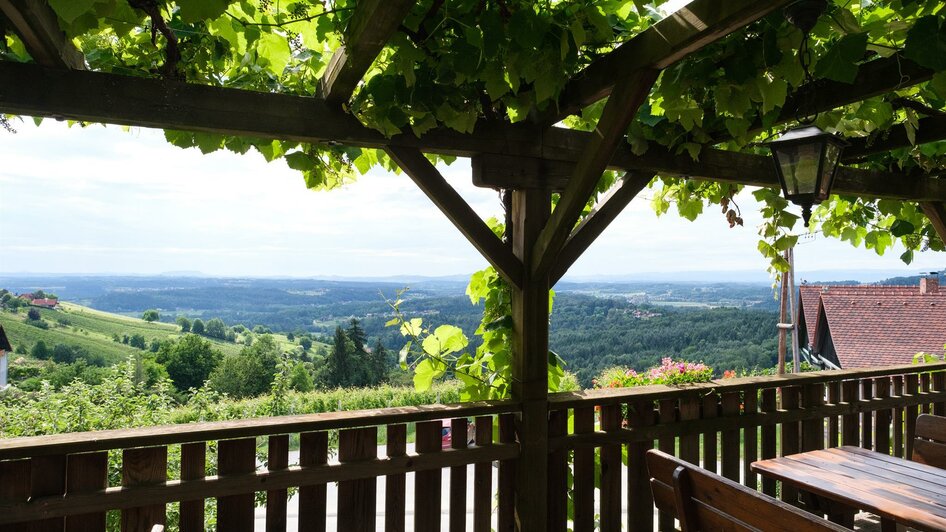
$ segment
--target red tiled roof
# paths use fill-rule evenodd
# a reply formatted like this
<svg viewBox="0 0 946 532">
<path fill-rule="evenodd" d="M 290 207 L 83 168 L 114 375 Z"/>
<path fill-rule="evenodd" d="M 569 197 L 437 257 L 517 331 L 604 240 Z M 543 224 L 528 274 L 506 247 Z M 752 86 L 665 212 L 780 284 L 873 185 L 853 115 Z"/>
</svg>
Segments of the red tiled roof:
<svg viewBox="0 0 946 532">
<path fill-rule="evenodd" d="M 909 363 L 917 352 L 942 354 L 946 340 L 946 291 L 941 289 L 938 293 L 921 295 L 918 286 L 830 286 L 819 292 L 821 304 L 817 313 L 823 313 L 840 363 L 843 368 L 868 367 Z M 821 331 L 815 331 L 819 339 Z"/>
<path fill-rule="evenodd" d="M 799 312 L 805 320 L 808 344 L 812 346 L 815 342 L 814 337 L 818 315 L 820 293 L 824 287 L 818 285 L 801 285 L 799 288 L 799 307 Z"/>
<path fill-rule="evenodd" d="M 36 306 L 52 308 L 58 305 L 58 299 L 53 299 L 46 298 L 44 299 L 35 299 L 31 301 L 31 305 Z"/>
</svg>

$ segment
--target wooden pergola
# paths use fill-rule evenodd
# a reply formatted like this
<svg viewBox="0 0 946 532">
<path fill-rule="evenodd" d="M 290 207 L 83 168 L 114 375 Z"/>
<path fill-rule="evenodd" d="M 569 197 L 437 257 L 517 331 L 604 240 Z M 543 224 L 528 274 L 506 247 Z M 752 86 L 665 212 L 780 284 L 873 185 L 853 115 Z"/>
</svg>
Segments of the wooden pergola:
<svg viewBox="0 0 946 532">
<path fill-rule="evenodd" d="M 704 147 L 698 162 L 653 143 L 642 156 L 635 155 L 624 138 L 627 130 L 663 68 L 789 4 L 791 0 L 696 0 L 591 63 L 567 83 L 556 108 L 518 124 L 480 119 L 471 134 L 438 127 L 418 137 L 408 133 L 387 137 L 363 125 L 343 108 L 382 49 L 398 29 L 414 2 L 407 0 L 361 0 L 348 26 L 346 45 L 337 51 L 324 75 L 319 95 L 308 97 L 247 91 L 87 71 L 83 57 L 60 31 L 55 14 L 44 0 L 0 0 L 0 7 L 36 62 L 30 63 L 0 62 L 0 113 L 276 139 L 377 148 L 386 152 L 512 287 L 515 361 L 513 397 L 520 406 L 515 434 L 520 448 L 514 506 L 518 529 L 547 530 L 549 523 L 549 404 L 547 369 L 549 313 L 547 292 L 640 191 L 658 174 L 764 187 L 779 186 L 770 157 Z M 934 176 L 841 167 L 833 188 L 837 194 L 918 202 L 942 239 L 946 240 L 946 180 Z M 805 114 L 826 111 L 929 80 L 935 73 L 897 55 L 863 63 L 853 84 L 824 81 L 804 102 Z M 428 153 L 470 157 L 476 185 L 512 191 L 507 243 L 496 237 L 423 154 Z M 851 161 L 867 154 L 911 145 L 907 133 L 898 125 L 883 141 L 871 143 L 855 140 L 845 155 Z M 601 119 L 591 133 L 555 127 L 561 119 L 607 97 Z M 627 172 L 592 214 L 578 224 L 583 209 L 606 168 Z M 914 142 L 932 142 L 946 138 L 946 120 L 937 116 L 923 119 Z M 789 98 L 777 123 L 791 122 L 800 104 Z M 562 194 L 556 209 L 551 210 L 551 193 Z M 728 136 L 722 131 L 715 139 L 721 143 Z"/>
</svg>

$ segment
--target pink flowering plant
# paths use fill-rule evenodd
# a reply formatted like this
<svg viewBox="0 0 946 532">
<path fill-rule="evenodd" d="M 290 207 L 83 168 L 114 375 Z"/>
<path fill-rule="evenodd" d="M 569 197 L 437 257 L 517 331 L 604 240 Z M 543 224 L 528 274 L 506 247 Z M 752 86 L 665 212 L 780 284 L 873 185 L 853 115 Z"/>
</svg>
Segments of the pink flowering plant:
<svg viewBox="0 0 946 532">
<path fill-rule="evenodd" d="M 594 388 L 615 388 L 641 386 L 655 384 L 678 385 L 707 382 L 713 378 L 713 369 L 701 362 L 697 363 L 682 361 L 676 361 L 669 357 L 664 357 L 659 365 L 640 373 L 628 368 L 616 367 L 605 370 L 600 376 L 593 380 Z"/>
</svg>

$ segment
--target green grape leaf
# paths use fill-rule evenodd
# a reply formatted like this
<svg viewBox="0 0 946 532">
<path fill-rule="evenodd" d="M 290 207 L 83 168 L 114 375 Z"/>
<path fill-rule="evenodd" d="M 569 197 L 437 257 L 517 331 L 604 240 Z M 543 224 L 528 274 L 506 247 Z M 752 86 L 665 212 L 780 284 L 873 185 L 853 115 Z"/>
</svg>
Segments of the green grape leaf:
<svg viewBox="0 0 946 532">
<path fill-rule="evenodd" d="M 49 4 L 59 17 L 68 24 L 72 24 L 75 20 L 92 9 L 93 5 L 102 0 L 49 0 Z"/>
<path fill-rule="evenodd" d="M 787 82 L 780 79 L 768 80 L 763 77 L 757 79 L 756 85 L 760 92 L 763 100 L 762 111 L 763 115 L 783 105 L 787 96 Z"/>
<path fill-rule="evenodd" d="M 416 389 L 421 392 L 429 390 L 434 380 L 444 375 L 446 367 L 443 362 L 429 358 L 424 358 L 415 368 L 415 374 L 413 380 Z"/>
<path fill-rule="evenodd" d="M 922 66 L 938 71 L 946 70 L 946 31 L 940 27 L 939 21 L 936 16 L 931 15 L 919 18 L 907 34 L 903 55 L 907 58 Z"/>
<path fill-rule="evenodd" d="M 230 4 L 230 0 L 175 0 L 180 9 L 181 18 L 186 24 L 191 24 L 208 19 L 216 19 L 222 15 Z"/>
<path fill-rule="evenodd" d="M 819 60 L 815 69 L 815 76 L 845 83 L 854 83 L 859 67 L 857 63 L 863 59 L 865 54 L 868 40 L 868 33 L 846 35 L 836 42 Z"/>
<path fill-rule="evenodd" d="M 257 47 L 257 53 L 259 57 L 268 61 L 271 71 L 278 75 L 282 73 L 290 61 L 291 53 L 289 46 L 285 38 L 273 33 L 265 33 L 260 36 Z"/>
<path fill-rule="evenodd" d="M 891 234 L 896 237 L 901 237 L 905 235 L 915 233 L 915 226 L 911 222 L 904 220 L 899 219 L 894 222 L 890 228 Z"/>
</svg>

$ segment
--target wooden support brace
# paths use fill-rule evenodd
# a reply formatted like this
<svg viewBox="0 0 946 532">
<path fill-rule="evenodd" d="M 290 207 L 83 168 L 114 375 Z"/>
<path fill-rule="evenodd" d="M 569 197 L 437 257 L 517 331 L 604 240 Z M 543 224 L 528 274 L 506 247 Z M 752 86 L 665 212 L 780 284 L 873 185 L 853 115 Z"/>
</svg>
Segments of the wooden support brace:
<svg viewBox="0 0 946 532">
<path fill-rule="evenodd" d="M 877 132 L 877 139 L 875 135 L 849 140 L 850 145 L 844 149 L 842 156 L 842 162 L 856 161 L 870 155 L 906 147 L 934 142 L 946 139 L 946 116 L 933 116 L 920 119 L 912 143 L 905 124 L 898 124 L 887 130 Z"/>
<path fill-rule="evenodd" d="M 930 220 L 937 233 L 943 242 L 946 243 L 946 202 L 927 202 L 921 203 L 921 207 L 924 213 Z"/>
<path fill-rule="evenodd" d="M 644 69 L 663 69 L 690 54 L 755 21 L 787 3 L 791 0 L 729 0 L 722 2 L 715 0 L 695 0 L 624 43 L 612 52 L 593 62 L 573 78 L 564 88 L 558 106 L 538 119 L 541 123 L 552 124 L 590 104 L 608 96 L 616 85 L 616 73 L 632 72 Z"/>
<path fill-rule="evenodd" d="M 362 0 L 357 3 L 346 32 L 346 43 L 335 52 L 329 62 L 321 81 L 321 95 L 328 103 L 339 104 L 348 100 L 363 77 L 387 42 L 396 31 L 415 3 L 413 0 Z"/>
<path fill-rule="evenodd" d="M 585 217 L 571 234 L 557 258 L 550 275 L 550 285 L 554 286 L 574 263 L 616 218 L 630 202 L 652 179 L 653 175 L 649 173 L 632 172 L 625 175 L 620 182 L 615 184 L 601 203 L 589 215 Z"/>
<path fill-rule="evenodd" d="M 579 217 L 585 205 L 612 157 L 618 144 L 624 138 L 624 134 L 641 104 L 645 101 L 660 72 L 646 69 L 632 73 L 620 81 L 610 96 L 600 119 L 575 167 L 574 173 L 551 217 L 534 244 L 531 260 L 531 270 L 535 276 L 546 276 Z"/>
<path fill-rule="evenodd" d="M 65 35 L 60 28 L 57 15 L 44 0 L 0 0 L 0 10 L 12 24 L 33 59 L 44 66 L 84 70 L 86 65 L 81 53 Z"/>
<path fill-rule="evenodd" d="M 418 149 L 389 146 L 385 151 L 463 234 L 502 276 L 514 286 L 522 286 L 523 266 L 521 262 L 478 216 L 469 205 L 446 181 L 436 168 Z"/>
</svg>

